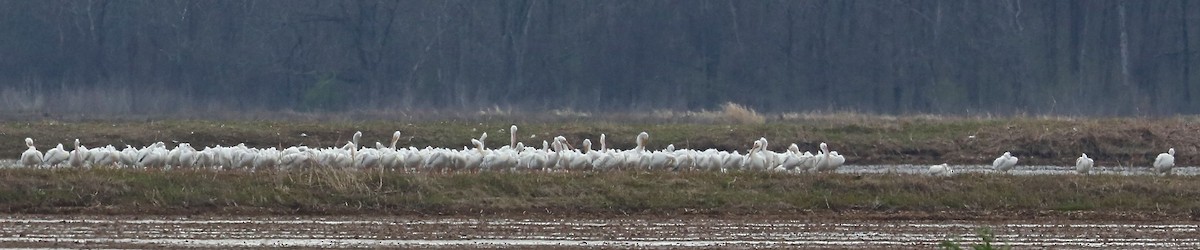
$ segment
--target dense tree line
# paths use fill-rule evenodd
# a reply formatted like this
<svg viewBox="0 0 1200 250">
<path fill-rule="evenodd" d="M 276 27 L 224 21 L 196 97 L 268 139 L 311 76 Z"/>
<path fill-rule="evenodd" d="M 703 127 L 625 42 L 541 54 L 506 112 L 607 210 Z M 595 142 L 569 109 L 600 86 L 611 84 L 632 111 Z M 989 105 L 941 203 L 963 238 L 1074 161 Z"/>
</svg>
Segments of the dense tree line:
<svg viewBox="0 0 1200 250">
<path fill-rule="evenodd" d="M 770 112 L 841 110 L 891 114 L 926 113 L 1018 113 L 1084 115 L 1157 115 L 1200 112 L 1195 46 L 1200 44 L 1200 3 L 1184 0 L 1138 1 L 905 0 L 755 1 L 583 1 L 579 0 L 429 1 L 304 1 L 182 0 L 146 1 L 70 0 L 50 1 L 17 0 L 0 2 L 0 94 L 4 111 L 149 113 L 215 109 L 246 110 L 446 109 L 469 110 L 497 106 L 534 110 L 568 108 L 589 111 L 617 111 L 659 109 L 711 109 L 728 100 Z"/>
</svg>

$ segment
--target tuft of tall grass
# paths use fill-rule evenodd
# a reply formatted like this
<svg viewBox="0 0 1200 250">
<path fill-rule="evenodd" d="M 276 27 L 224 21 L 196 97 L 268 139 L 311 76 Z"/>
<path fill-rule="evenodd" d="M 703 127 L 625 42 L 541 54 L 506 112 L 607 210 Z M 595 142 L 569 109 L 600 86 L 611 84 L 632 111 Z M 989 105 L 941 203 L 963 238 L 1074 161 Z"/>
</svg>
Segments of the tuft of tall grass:
<svg viewBox="0 0 1200 250">
<path fill-rule="evenodd" d="M 752 109 L 736 103 L 731 102 L 727 102 L 722 105 L 722 111 L 725 117 L 729 122 L 737 124 L 764 124 L 766 121 L 765 117 L 759 114 L 759 113 Z"/>
</svg>

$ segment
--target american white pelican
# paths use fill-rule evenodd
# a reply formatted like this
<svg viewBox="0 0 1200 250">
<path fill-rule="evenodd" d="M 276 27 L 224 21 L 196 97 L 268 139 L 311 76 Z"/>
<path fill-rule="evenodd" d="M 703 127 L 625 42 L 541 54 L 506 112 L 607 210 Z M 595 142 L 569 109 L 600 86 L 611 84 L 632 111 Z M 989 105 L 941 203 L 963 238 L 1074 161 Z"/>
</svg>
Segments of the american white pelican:
<svg viewBox="0 0 1200 250">
<path fill-rule="evenodd" d="M 516 125 L 514 123 L 510 128 L 510 148 L 516 148 L 517 146 L 517 138 L 516 134 L 518 129 Z"/>
<path fill-rule="evenodd" d="M 721 165 L 720 170 L 722 172 L 727 172 L 731 170 L 740 171 L 744 157 L 736 150 L 731 153 L 727 153 L 723 151 L 719 154 L 722 155 Z"/>
<path fill-rule="evenodd" d="M 356 149 L 360 147 L 360 140 L 362 136 L 362 132 L 361 131 L 357 131 L 353 134 L 352 139 L 353 145 L 354 145 Z"/>
<path fill-rule="evenodd" d="M 543 140 L 543 147 L 539 150 L 522 150 L 519 154 L 518 168 L 528 171 L 544 170 L 548 164 L 548 155 L 550 150 L 548 142 Z"/>
<path fill-rule="evenodd" d="M 48 150 L 44 155 L 43 159 L 45 165 L 52 167 L 56 167 L 65 162 L 69 159 L 69 153 L 64 150 L 63 146 L 60 142 L 56 147 Z"/>
<path fill-rule="evenodd" d="M 642 164 L 643 159 L 651 156 L 645 149 L 645 142 L 649 137 L 648 132 L 640 132 L 635 138 L 637 146 L 631 150 L 623 151 L 624 159 L 623 168 L 630 169 L 645 169 L 648 167 Z"/>
<path fill-rule="evenodd" d="M 845 158 L 842 154 L 841 156 L 838 151 L 830 151 L 829 155 L 830 161 L 829 163 L 831 168 L 835 170 L 841 166 L 845 163 Z"/>
<path fill-rule="evenodd" d="M 650 153 L 649 157 L 643 158 L 643 164 L 647 169 L 652 170 L 674 170 L 676 160 L 676 156 L 674 154 L 674 150 L 673 145 L 669 145 L 668 149 L 661 151 L 657 151 Z"/>
<path fill-rule="evenodd" d="M 588 139 L 584 139 L 582 143 L 583 145 L 580 149 L 581 153 L 585 155 L 589 158 L 589 160 L 593 161 L 597 158 L 599 158 L 600 154 L 599 152 L 592 149 L 592 142 Z"/>
<path fill-rule="evenodd" d="M 840 167 L 844 163 L 845 159 L 839 154 L 835 151 L 830 151 L 826 143 L 822 142 L 819 145 L 821 152 L 813 158 L 816 160 L 815 164 L 815 168 L 819 171 L 833 171 Z"/>
<path fill-rule="evenodd" d="M 137 161 L 138 151 L 130 145 L 126 145 L 126 147 L 122 150 L 118 158 L 120 163 L 126 167 L 135 166 Z M 203 163 L 203 166 L 207 166 L 209 164 L 207 161 Z"/>
<path fill-rule="evenodd" d="M 607 152 L 608 150 L 606 143 L 606 135 L 602 133 L 600 137 L 600 146 L 601 146 L 600 150 L 603 152 Z"/>
<path fill-rule="evenodd" d="M 1159 154 L 1156 158 L 1153 164 L 1154 170 L 1158 173 L 1166 175 L 1170 175 L 1171 171 L 1174 166 L 1174 156 L 1175 152 L 1174 148 L 1169 148 L 1168 152 Z"/>
<path fill-rule="evenodd" d="M 994 160 L 992 166 L 994 170 L 1006 172 L 1014 168 L 1018 161 L 1017 157 L 1012 156 L 1010 152 L 1005 152 L 1004 154 Z"/>
<path fill-rule="evenodd" d="M 481 169 L 481 166 L 484 159 L 489 153 L 485 146 L 484 141 L 488 135 L 484 132 L 479 139 L 472 139 L 470 143 L 474 146 L 472 150 L 466 150 L 460 153 L 465 161 L 464 168 L 469 171 L 477 171 Z"/>
<path fill-rule="evenodd" d="M 1076 165 L 1076 169 L 1077 173 L 1082 174 L 1088 174 L 1093 167 L 1094 161 L 1085 154 L 1087 153 L 1083 153 L 1081 157 L 1077 158 Z"/>
<path fill-rule="evenodd" d="M 162 142 L 157 142 L 142 150 L 138 158 L 138 165 L 144 168 L 162 168 L 166 165 L 168 150 L 165 149 L 165 144 Z"/>
<path fill-rule="evenodd" d="M 762 153 L 763 142 L 760 140 L 753 141 L 753 145 L 744 158 L 741 164 L 743 169 L 750 171 L 757 171 L 766 170 L 768 167 L 768 163 L 766 155 Z"/>
<path fill-rule="evenodd" d="M 84 166 L 89 158 L 89 152 L 85 146 L 80 145 L 79 139 L 75 139 L 74 150 L 71 151 L 68 161 L 69 166 L 75 168 L 80 168 Z"/>
<path fill-rule="evenodd" d="M 315 163 L 312 159 L 312 152 L 306 146 L 289 153 L 285 149 L 285 153 L 280 157 L 279 166 L 282 169 L 307 169 L 312 167 Z"/>
<path fill-rule="evenodd" d="M 668 145 L 668 149 L 672 152 L 675 157 L 675 163 L 672 170 L 679 171 L 691 171 L 695 170 L 697 166 L 696 164 L 698 156 L 697 157 L 698 152 L 689 149 L 677 150 L 674 149 L 673 144 Z"/>
<path fill-rule="evenodd" d="M 181 143 L 175 148 L 179 150 L 178 161 L 178 167 L 187 169 L 195 167 L 196 163 L 196 159 L 197 153 L 195 149 L 189 145 L 191 143 Z"/>
<path fill-rule="evenodd" d="M 392 136 L 392 138 L 390 144 L 390 148 L 392 149 L 396 149 L 396 145 L 399 140 L 400 140 L 401 136 L 401 132 L 399 131 L 395 131 Z"/>
<path fill-rule="evenodd" d="M 793 171 L 797 171 L 797 167 L 801 165 L 801 154 L 797 145 L 793 143 L 789 145 L 786 153 L 783 154 L 783 159 L 779 163 L 778 167 L 779 167 L 785 170 Z"/>
<path fill-rule="evenodd" d="M 945 163 L 942 164 L 930 166 L 928 171 L 930 175 L 935 176 L 949 176 L 953 174 L 953 170 Z"/>
<path fill-rule="evenodd" d="M 27 150 L 22 153 L 21 158 L 21 162 L 23 166 L 28 167 L 35 167 L 41 165 L 43 162 L 43 154 L 35 148 L 33 139 L 29 138 L 25 138 L 25 142 L 28 148 Z"/>
<path fill-rule="evenodd" d="M 251 169 L 255 171 L 262 170 L 274 169 L 278 167 L 281 155 L 280 151 L 273 147 L 252 151 L 255 155 L 251 164 Z"/>
<path fill-rule="evenodd" d="M 96 167 L 115 167 L 119 161 L 120 156 L 120 152 L 115 149 L 112 145 L 107 145 L 104 147 L 102 147 L 91 149 L 89 153 L 91 157 L 90 162 L 91 166 Z"/>
</svg>

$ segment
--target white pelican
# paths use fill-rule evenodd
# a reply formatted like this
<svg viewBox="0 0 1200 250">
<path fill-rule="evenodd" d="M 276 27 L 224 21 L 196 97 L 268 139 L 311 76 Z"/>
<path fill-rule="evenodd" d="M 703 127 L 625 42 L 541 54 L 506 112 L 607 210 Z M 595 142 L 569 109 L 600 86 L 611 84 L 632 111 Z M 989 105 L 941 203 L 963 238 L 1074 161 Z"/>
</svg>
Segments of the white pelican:
<svg viewBox="0 0 1200 250">
<path fill-rule="evenodd" d="M 1167 153 L 1162 153 L 1157 156 L 1153 164 L 1154 170 L 1158 173 L 1169 175 L 1171 171 L 1174 166 L 1174 156 L 1175 152 L 1174 148 L 1170 148 Z"/>
<path fill-rule="evenodd" d="M 543 148 L 539 150 L 530 150 L 526 149 L 519 152 L 518 168 L 528 171 L 543 170 L 547 163 L 548 159 L 547 155 L 549 154 L 548 143 L 543 140 Z"/>
<path fill-rule="evenodd" d="M 89 153 L 91 157 L 90 162 L 91 166 L 98 167 L 102 166 L 105 167 L 115 167 L 119 161 L 120 156 L 120 152 L 115 149 L 112 145 L 106 145 L 108 146 L 91 149 Z"/>
<path fill-rule="evenodd" d="M 1012 156 L 1010 152 L 1005 152 L 1004 154 L 994 160 L 992 166 L 994 170 L 1006 172 L 1014 168 L 1018 161 L 1017 157 Z"/>
<path fill-rule="evenodd" d="M 757 171 L 766 170 L 768 167 L 768 163 L 766 155 L 762 153 L 763 142 L 760 140 L 755 140 L 751 148 L 743 159 L 741 163 L 743 169 Z"/>
<path fill-rule="evenodd" d="M 280 157 L 279 163 L 279 167 L 283 169 L 304 169 L 311 168 L 315 163 L 312 159 L 312 151 L 308 150 L 306 146 L 302 148 L 298 148 L 297 151 L 289 153 L 285 150 L 284 155 Z"/>
<path fill-rule="evenodd" d="M 179 158 L 182 150 L 181 145 L 182 143 L 175 145 L 177 146 L 172 149 L 168 151 L 167 157 L 166 166 L 175 167 L 179 166 L 180 164 L 180 160 Z"/>
<path fill-rule="evenodd" d="M 74 150 L 71 151 L 68 161 L 69 166 L 75 168 L 83 168 L 89 157 L 89 152 L 85 146 L 80 145 L 80 141 L 77 139 L 75 139 Z"/>
<path fill-rule="evenodd" d="M 744 158 L 737 150 L 731 153 L 727 153 L 723 151 L 719 154 L 722 155 L 720 171 L 723 172 L 727 172 L 731 170 L 739 170 L 741 169 Z"/>
<path fill-rule="evenodd" d="M 355 167 L 363 169 L 374 169 L 382 167 L 382 160 L 379 154 L 379 148 L 363 148 L 355 151 Z"/>
<path fill-rule="evenodd" d="M 143 149 L 139 155 L 137 164 L 144 168 L 162 168 L 166 165 L 168 150 L 165 149 L 165 144 L 162 142 L 156 142 L 155 144 Z"/>
<path fill-rule="evenodd" d="M 379 148 L 379 155 L 381 168 L 392 170 L 398 169 L 403 167 L 403 160 L 402 158 L 403 154 L 399 153 L 396 148 L 396 144 L 400 138 L 401 135 L 399 131 L 395 131 L 393 134 L 392 139 L 388 147 L 383 147 Z"/>
<path fill-rule="evenodd" d="M 668 149 L 661 151 L 657 151 L 650 153 L 649 157 L 643 158 L 643 165 L 650 170 L 674 170 L 677 158 L 674 154 L 674 149 L 673 145 L 669 145 Z"/>
<path fill-rule="evenodd" d="M 52 167 L 58 166 L 69 159 L 69 153 L 64 150 L 63 146 L 60 142 L 56 147 L 49 150 L 45 153 L 43 159 L 45 165 Z"/>
<path fill-rule="evenodd" d="M 357 132 L 353 134 L 352 139 L 353 144 L 356 149 L 360 147 L 360 140 L 362 136 L 362 135 L 361 131 L 355 131 Z"/>
<path fill-rule="evenodd" d="M 392 139 L 390 143 L 390 148 L 392 149 L 396 149 L 396 143 L 400 140 L 401 136 L 401 132 L 399 131 L 395 131 L 392 136 Z"/>
<path fill-rule="evenodd" d="M 25 138 L 25 142 L 28 148 L 27 150 L 22 153 L 21 158 L 21 162 L 23 166 L 28 167 L 33 167 L 41 165 L 43 162 L 43 154 L 35 148 L 33 143 L 33 139 L 29 138 Z"/>
<path fill-rule="evenodd" d="M 673 144 L 668 145 L 668 149 L 674 154 L 675 158 L 675 163 L 672 170 L 679 171 L 691 171 L 696 169 L 697 154 L 698 152 L 689 149 L 677 150 L 674 149 Z"/>
<path fill-rule="evenodd" d="M 252 164 L 252 169 L 256 170 L 260 170 L 273 169 L 277 168 L 279 164 L 281 156 L 281 152 L 274 147 L 269 148 L 256 151 L 256 155 Z"/>
<path fill-rule="evenodd" d="M 768 140 L 764 137 L 760 137 L 759 142 L 760 140 L 762 145 L 758 153 L 759 154 L 763 155 L 766 163 L 764 168 L 771 168 L 777 166 L 781 160 L 780 154 L 769 150 L 769 144 Z"/>
<path fill-rule="evenodd" d="M 489 154 L 489 150 L 485 147 L 484 141 L 487 137 L 486 132 L 481 135 L 480 139 L 471 139 L 471 143 L 475 148 L 472 150 L 463 151 L 462 155 L 465 161 L 464 167 L 469 171 L 476 171 L 481 169 L 482 163 L 485 157 Z"/>
<path fill-rule="evenodd" d="M 785 170 L 793 171 L 797 171 L 797 167 L 801 165 L 801 154 L 797 145 L 793 143 L 787 148 L 787 152 L 782 155 L 783 159 L 779 163 L 778 167 L 779 167 Z"/>
<path fill-rule="evenodd" d="M 516 134 L 518 129 L 516 125 L 514 123 L 510 128 L 510 148 L 514 148 L 514 150 L 517 146 L 517 138 Z"/>
<path fill-rule="evenodd" d="M 624 156 L 624 160 L 623 167 L 629 169 L 644 169 L 648 166 L 641 165 L 643 158 L 647 158 L 650 154 L 646 152 L 645 147 L 645 142 L 649 136 L 647 132 L 640 132 L 635 138 L 637 146 L 631 150 L 623 151 Z"/>
<path fill-rule="evenodd" d="M 605 141 L 605 136 L 603 133 L 600 139 L 601 145 L 601 149 L 596 153 L 592 163 L 594 169 L 601 171 L 615 170 L 620 168 L 623 163 L 624 165 L 624 154 L 611 151 L 606 148 Z"/>
<path fill-rule="evenodd" d="M 1082 174 L 1088 174 L 1093 167 L 1094 161 L 1085 154 L 1087 153 L 1083 153 L 1081 157 L 1077 158 L 1076 165 L 1076 169 L 1077 173 Z"/>
<path fill-rule="evenodd" d="M 839 154 L 835 151 L 830 151 L 826 143 L 822 142 L 819 146 L 821 152 L 813 158 L 816 160 L 814 167 L 819 171 L 833 171 L 840 167 L 844 163 L 845 159 Z"/>
<path fill-rule="evenodd" d="M 599 149 L 603 152 L 607 152 L 608 150 L 606 143 L 606 135 L 602 133 L 600 137 L 600 142 L 601 148 Z"/>
<path fill-rule="evenodd" d="M 831 168 L 835 170 L 841 166 L 845 163 L 845 158 L 836 151 L 830 151 L 830 153 L 828 157 L 830 158 L 830 162 L 829 163 Z"/>
<path fill-rule="evenodd" d="M 953 174 L 953 170 L 945 163 L 942 164 L 930 166 L 928 171 L 930 175 L 935 176 L 949 176 Z"/>
<path fill-rule="evenodd" d="M 178 167 L 183 168 L 191 168 L 195 167 L 197 153 L 195 149 L 189 145 L 191 143 L 180 143 L 175 149 L 179 149 L 178 160 Z"/>
<path fill-rule="evenodd" d="M 696 168 L 699 170 L 712 171 L 720 171 L 724 157 L 722 154 L 723 153 L 727 155 L 728 153 L 711 148 L 701 152 L 697 152 L 695 155 Z"/>
<path fill-rule="evenodd" d="M 137 160 L 138 151 L 131 146 L 127 144 L 125 148 L 120 152 L 119 159 L 120 163 L 126 167 L 134 166 L 136 164 Z M 209 164 L 206 160 L 202 165 L 207 165 Z M 199 162 L 199 160 L 196 161 Z"/>
</svg>

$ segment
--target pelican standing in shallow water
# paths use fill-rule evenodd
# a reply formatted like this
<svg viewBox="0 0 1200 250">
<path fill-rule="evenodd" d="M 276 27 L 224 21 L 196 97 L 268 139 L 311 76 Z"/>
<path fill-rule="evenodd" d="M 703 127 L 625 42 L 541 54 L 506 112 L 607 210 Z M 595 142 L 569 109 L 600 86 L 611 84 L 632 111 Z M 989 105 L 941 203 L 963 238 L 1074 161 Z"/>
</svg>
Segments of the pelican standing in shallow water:
<svg viewBox="0 0 1200 250">
<path fill-rule="evenodd" d="M 1174 156 L 1175 152 L 1174 148 L 1169 148 L 1168 152 L 1159 154 L 1156 158 L 1153 164 L 1154 170 L 1158 173 L 1166 175 L 1170 175 L 1171 171 L 1174 166 Z"/>
<path fill-rule="evenodd" d="M 1083 153 L 1081 157 L 1077 158 L 1076 165 L 1076 172 L 1080 174 L 1088 174 L 1093 167 L 1094 161 L 1085 154 L 1087 153 Z"/>
<path fill-rule="evenodd" d="M 25 142 L 28 148 L 27 150 L 22 153 L 21 158 L 21 162 L 23 166 L 28 167 L 34 167 L 43 164 L 43 154 L 35 148 L 33 143 L 33 139 L 29 138 L 25 138 Z"/>
</svg>

